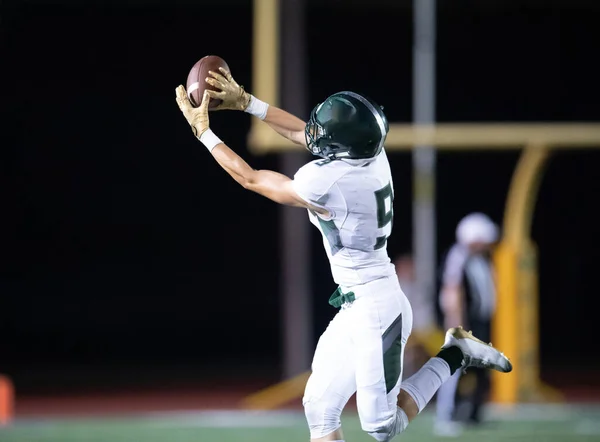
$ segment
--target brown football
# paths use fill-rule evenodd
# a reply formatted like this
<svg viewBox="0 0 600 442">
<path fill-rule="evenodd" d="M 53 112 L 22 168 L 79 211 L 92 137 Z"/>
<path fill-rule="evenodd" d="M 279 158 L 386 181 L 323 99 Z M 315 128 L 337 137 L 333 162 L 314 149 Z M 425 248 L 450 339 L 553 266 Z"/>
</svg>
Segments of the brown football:
<svg viewBox="0 0 600 442">
<path fill-rule="evenodd" d="M 202 100 L 204 89 L 219 90 L 206 83 L 205 79 L 209 76 L 208 72 L 212 71 L 220 73 L 219 68 L 222 67 L 229 71 L 229 68 L 226 62 L 220 57 L 213 55 L 209 55 L 200 59 L 191 69 L 188 75 L 186 87 L 187 93 L 191 103 L 194 107 L 198 107 Z M 212 98 L 209 104 L 209 110 L 219 105 L 222 101 L 220 100 Z"/>
</svg>

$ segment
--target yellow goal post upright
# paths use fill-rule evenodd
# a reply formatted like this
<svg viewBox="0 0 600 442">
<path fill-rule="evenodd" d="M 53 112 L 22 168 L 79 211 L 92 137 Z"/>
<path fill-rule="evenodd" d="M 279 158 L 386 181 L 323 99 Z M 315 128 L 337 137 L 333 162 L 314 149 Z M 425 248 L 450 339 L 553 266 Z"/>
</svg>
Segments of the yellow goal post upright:
<svg viewBox="0 0 600 442">
<path fill-rule="evenodd" d="M 552 150 L 571 148 L 600 148 L 600 123 L 530 123 L 526 124 L 478 123 L 437 124 L 430 126 L 392 123 L 386 142 L 387 151 L 406 151 L 418 146 L 434 146 L 439 150 L 462 151 L 495 150 L 522 150 L 521 155 L 511 181 L 505 208 L 501 241 L 496 250 L 494 258 L 497 270 L 498 304 L 492 327 L 492 342 L 513 360 L 515 368 L 511 374 L 505 375 L 494 373 L 492 387 L 492 402 L 507 404 L 526 402 L 561 400 L 558 393 L 541 382 L 539 363 L 539 338 L 537 249 L 530 236 L 532 219 L 538 189 L 544 169 Z M 275 105 L 279 104 L 278 6 L 280 0 L 254 0 L 253 71 L 252 93 Z M 249 408 L 274 408 L 302 395 L 308 372 L 287 380 L 247 397 L 242 404 Z M 283 139 L 258 119 L 253 119 L 248 139 L 249 149 L 256 155 L 289 151 L 300 147 Z"/>
</svg>

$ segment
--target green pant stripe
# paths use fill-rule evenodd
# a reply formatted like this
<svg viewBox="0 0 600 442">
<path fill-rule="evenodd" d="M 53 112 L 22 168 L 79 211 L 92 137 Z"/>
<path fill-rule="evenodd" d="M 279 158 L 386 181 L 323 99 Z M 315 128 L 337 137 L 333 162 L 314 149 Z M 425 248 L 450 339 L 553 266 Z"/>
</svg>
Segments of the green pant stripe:
<svg viewBox="0 0 600 442">
<path fill-rule="evenodd" d="M 402 361 L 401 357 L 402 347 L 402 314 L 400 314 L 384 333 L 382 337 L 383 355 L 384 373 L 386 385 L 386 393 L 389 393 L 397 383 L 400 378 L 402 370 Z"/>
</svg>

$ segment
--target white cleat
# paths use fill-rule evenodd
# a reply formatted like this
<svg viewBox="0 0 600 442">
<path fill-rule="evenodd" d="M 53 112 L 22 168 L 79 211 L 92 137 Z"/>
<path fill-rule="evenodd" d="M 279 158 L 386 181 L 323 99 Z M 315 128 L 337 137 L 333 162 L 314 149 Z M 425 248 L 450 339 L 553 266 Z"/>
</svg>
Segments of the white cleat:
<svg viewBox="0 0 600 442">
<path fill-rule="evenodd" d="M 449 329 L 446 333 L 445 341 L 442 349 L 454 346 L 458 347 L 462 351 L 464 358 L 462 367 L 463 371 L 470 367 L 484 368 L 493 369 L 505 373 L 511 372 L 513 367 L 509 359 L 502 353 L 496 349 L 491 344 L 487 344 L 473 336 L 471 332 L 467 332 L 461 326 Z"/>
</svg>

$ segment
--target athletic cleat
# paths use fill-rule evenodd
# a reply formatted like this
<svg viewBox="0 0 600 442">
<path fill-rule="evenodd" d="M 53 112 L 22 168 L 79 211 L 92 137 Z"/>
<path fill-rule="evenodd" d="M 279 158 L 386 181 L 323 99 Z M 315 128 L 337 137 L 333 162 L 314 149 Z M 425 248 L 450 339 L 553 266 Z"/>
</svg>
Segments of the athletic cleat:
<svg viewBox="0 0 600 442">
<path fill-rule="evenodd" d="M 462 352 L 464 357 L 462 367 L 463 371 L 470 367 L 494 369 L 500 372 L 507 373 L 512 371 L 512 365 L 509 359 L 502 353 L 496 349 L 491 344 L 487 344 L 473 336 L 471 331 L 467 332 L 461 326 L 449 329 L 446 333 L 445 341 L 442 349 L 454 346 L 458 347 Z"/>
</svg>

